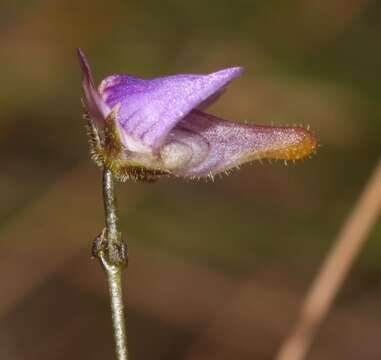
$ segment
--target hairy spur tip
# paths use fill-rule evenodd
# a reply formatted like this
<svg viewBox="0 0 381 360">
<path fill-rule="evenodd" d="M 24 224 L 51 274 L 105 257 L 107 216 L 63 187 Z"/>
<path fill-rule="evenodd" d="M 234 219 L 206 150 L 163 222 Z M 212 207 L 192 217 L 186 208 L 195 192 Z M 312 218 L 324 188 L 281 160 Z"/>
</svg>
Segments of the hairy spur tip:
<svg viewBox="0 0 381 360">
<path fill-rule="evenodd" d="M 293 161 L 305 159 L 314 153 L 318 146 L 318 142 L 316 136 L 310 131 L 302 127 L 287 127 L 283 128 L 279 128 L 277 139 L 265 152 L 264 157 L 270 160 L 283 160 L 286 166 L 288 161 Z"/>
</svg>

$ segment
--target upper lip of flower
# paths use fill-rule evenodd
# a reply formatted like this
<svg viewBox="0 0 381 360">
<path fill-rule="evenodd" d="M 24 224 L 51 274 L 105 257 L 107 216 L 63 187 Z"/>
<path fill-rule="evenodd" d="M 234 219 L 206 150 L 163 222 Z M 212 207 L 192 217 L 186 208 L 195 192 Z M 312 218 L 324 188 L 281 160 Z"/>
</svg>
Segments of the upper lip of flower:
<svg viewBox="0 0 381 360">
<path fill-rule="evenodd" d="M 127 75 L 112 75 L 103 80 L 97 90 L 95 86 L 90 67 L 84 53 L 78 48 L 78 52 L 83 76 L 84 102 L 89 116 L 101 133 L 108 117 L 112 114 L 118 139 L 123 145 L 128 155 L 119 156 L 118 164 L 125 162 L 125 166 L 138 166 L 166 171 L 183 176 L 202 176 L 223 171 L 256 158 L 270 157 L 291 160 L 307 156 L 316 148 L 316 140 L 311 133 L 301 127 L 267 127 L 232 123 L 207 114 L 200 110 L 208 105 L 223 92 L 227 84 L 242 73 L 242 68 L 234 67 L 203 75 L 181 74 L 146 80 Z"/>
<path fill-rule="evenodd" d="M 242 73 L 243 69 L 239 67 L 228 68 L 206 75 L 181 74 L 146 80 L 127 75 L 112 75 L 104 79 L 96 90 L 89 65 L 83 52 L 78 48 L 79 56 L 84 77 L 83 83 L 85 91 L 93 98 L 86 97 L 88 110 L 95 105 L 104 118 L 117 103 L 121 104 L 118 116 L 121 126 L 135 139 L 156 150 L 162 146 L 170 130 L 182 119 L 194 109 L 207 103 L 223 91 L 227 84 Z"/>
</svg>

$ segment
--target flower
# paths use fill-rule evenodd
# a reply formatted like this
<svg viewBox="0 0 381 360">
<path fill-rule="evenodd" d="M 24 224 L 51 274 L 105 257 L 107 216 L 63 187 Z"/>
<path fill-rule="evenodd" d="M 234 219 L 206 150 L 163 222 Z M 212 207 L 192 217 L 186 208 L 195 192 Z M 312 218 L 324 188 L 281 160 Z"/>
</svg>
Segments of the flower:
<svg viewBox="0 0 381 360">
<path fill-rule="evenodd" d="M 219 97 L 231 81 L 242 73 L 242 68 L 236 67 L 226 69 L 205 75 L 181 74 L 145 80 L 128 75 L 113 75 L 106 77 L 96 89 L 89 64 L 83 52 L 78 48 L 78 54 L 83 75 L 84 105 L 86 109 L 92 157 L 99 166 L 110 168 L 115 177 L 123 181 L 128 178 L 141 179 L 149 179 L 164 175 L 171 175 L 188 178 L 212 177 L 216 174 L 228 171 L 250 161 L 265 159 L 297 160 L 307 157 L 315 150 L 317 142 L 312 133 L 303 127 L 267 126 L 251 125 L 227 121 L 204 112 L 205 108 Z"/>
</svg>

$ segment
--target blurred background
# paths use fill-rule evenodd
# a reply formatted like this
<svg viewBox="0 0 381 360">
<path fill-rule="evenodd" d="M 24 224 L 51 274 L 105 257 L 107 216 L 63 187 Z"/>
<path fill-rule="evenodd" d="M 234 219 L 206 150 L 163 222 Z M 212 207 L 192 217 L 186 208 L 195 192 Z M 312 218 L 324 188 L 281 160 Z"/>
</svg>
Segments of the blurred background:
<svg viewBox="0 0 381 360">
<path fill-rule="evenodd" d="M 130 244 L 130 262 L 125 283 L 130 353 L 133 360 L 154 359 L 218 360 L 229 359 L 272 359 L 296 320 L 302 299 L 366 182 L 380 154 L 381 108 L 380 98 L 381 56 L 381 1 L 362 0 L 214 0 L 110 1 L 90 0 L 17 0 L 0 2 L 0 143 L 2 163 L 0 181 L 0 359 L 111 359 L 114 353 L 106 282 L 98 262 L 90 259 L 91 242 L 103 226 L 100 171 L 89 159 L 81 105 L 80 71 L 74 48 L 81 46 L 90 59 L 97 82 L 110 73 L 128 73 L 147 78 L 180 72 L 203 73 L 234 65 L 245 66 L 245 74 L 230 85 L 228 92 L 208 111 L 231 120 L 261 123 L 310 125 L 322 145 L 312 159 L 286 167 L 282 164 L 256 163 L 217 181 L 192 183 L 169 178 L 152 184 L 127 183 L 118 186 L 118 199 L 124 233 Z M 380 359 L 381 293 L 381 221 L 377 221 L 334 306 L 314 342 L 307 359 Z"/>
</svg>

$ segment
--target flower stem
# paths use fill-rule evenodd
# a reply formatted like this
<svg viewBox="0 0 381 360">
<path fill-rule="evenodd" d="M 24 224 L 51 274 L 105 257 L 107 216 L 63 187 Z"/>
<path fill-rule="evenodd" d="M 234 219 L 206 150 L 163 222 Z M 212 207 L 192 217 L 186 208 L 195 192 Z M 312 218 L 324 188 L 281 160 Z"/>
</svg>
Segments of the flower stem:
<svg viewBox="0 0 381 360">
<path fill-rule="evenodd" d="M 113 257 L 112 252 L 113 247 L 117 244 L 120 239 L 120 234 L 118 230 L 119 224 L 114 186 L 113 177 L 111 171 L 107 167 L 103 171 L 103 194 L 105 214 L 106 230 L 106 236 L 108 247 L 110 260 Z"/>
<path fill-rule="evenodd" d="M 122 271 L 127 265 L 127 245 L 123 242 L 119 228 L 113 177 L 110 170 L 105 168 L 103 172 L 103 193 L 106 223 L 105 229 L 102 235 L 101 244 L 96 252 L 100 260 L 107 277 L 111 306 L 113 328 L 115 344 L 115 349 L 117 360 L 128 360 L 127 341 L 123 301 L 122 286 Z"/>
</svg>

